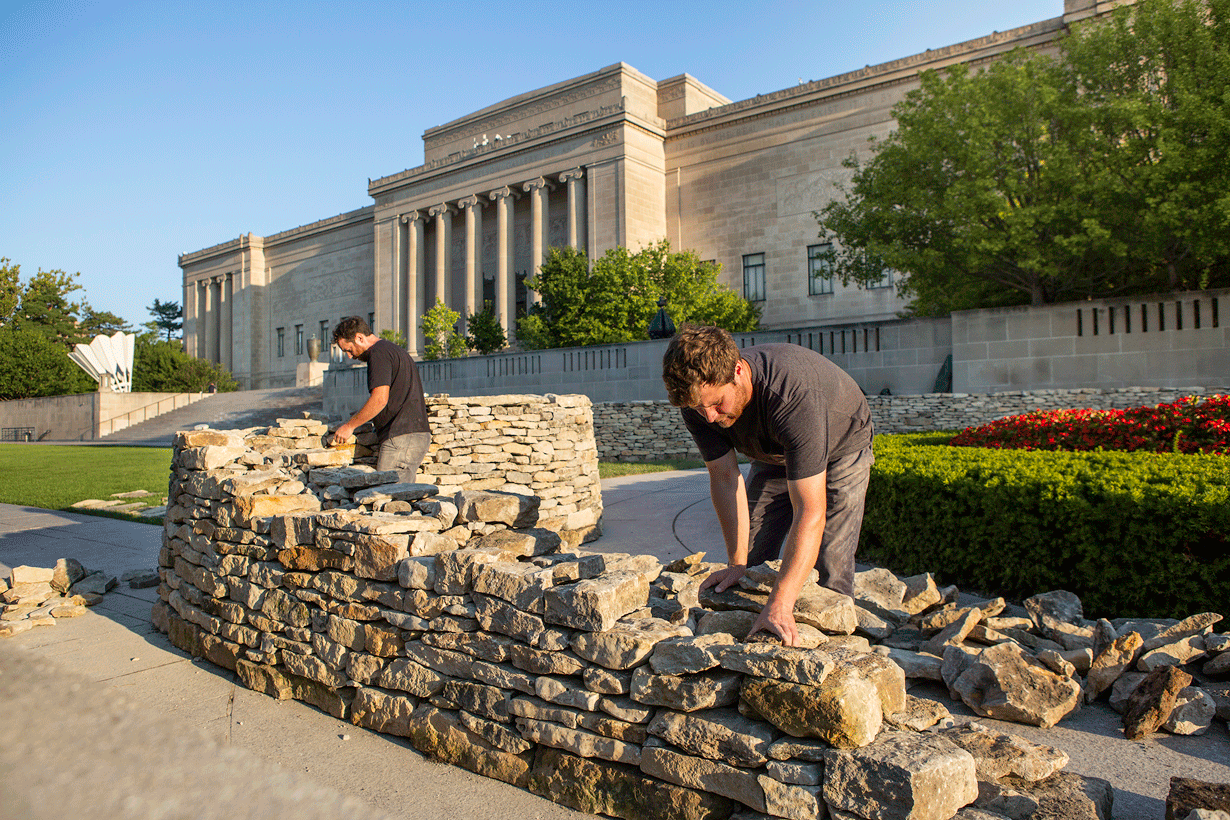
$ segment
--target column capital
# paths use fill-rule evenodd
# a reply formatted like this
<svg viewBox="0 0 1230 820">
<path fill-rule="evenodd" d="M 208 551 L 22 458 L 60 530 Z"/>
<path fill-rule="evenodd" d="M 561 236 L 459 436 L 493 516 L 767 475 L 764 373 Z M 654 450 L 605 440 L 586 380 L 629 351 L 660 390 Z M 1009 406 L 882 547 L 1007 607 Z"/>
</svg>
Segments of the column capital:
<svg viewBox="0 0 1230 820">
<path fill-rule="evenodd" d="M 428 211 L 429 215 L 437 218 L 449 215 L 456 212 L 454 208 L 447 203 L 442 203 L 430 207 Z"/>
<path fill-rule="evenodd" d="M 459 200 L 457 203 L 458 208 L 463 209 L 477 209 L 480 205 L 480 199 L 478 195 L 474 194 Z"/>
<path fill-rule="evenodd" d="M 583 178 L 584 174 L 584 170 L 581 166 L 567 170 L 559 175 L 559 182 L 564 183 Z"/>
<path fill-rule="evenodd" d="M 516 199 L 517 195 L 509 186 L 505 186 L 492 191 L 487 195 L 491 200 L 496 201 L 508 198 Z"/>
<path fill-rule="evenodd" d="M 410 224 L 417 221 L 424 220 L 428 217 L 420 210 L 414 210 L 400 215 L 399 220 L 401 224 Z"/>
<path fill-rule="evenodd" d="M 537 177 L 522 184 L 522 189 L 527 192 L 535 191 L 544 188 L 549 190 L 553 187 L 544 177 Z"/>
</svg>

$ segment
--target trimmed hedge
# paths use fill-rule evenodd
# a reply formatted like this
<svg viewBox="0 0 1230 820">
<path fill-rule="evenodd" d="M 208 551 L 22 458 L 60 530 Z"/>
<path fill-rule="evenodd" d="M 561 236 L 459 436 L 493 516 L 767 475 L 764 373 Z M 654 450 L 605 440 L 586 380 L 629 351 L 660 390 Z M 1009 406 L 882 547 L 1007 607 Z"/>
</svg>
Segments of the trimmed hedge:
<svg viewBox="0 0 1230 820">
<path fill-rule="evenodd" d="M 1203 611 L 1226 611 L 1230 584 L 1230 459 L 1224 456 L 1110 452 L 1081 453 L 1005 451 L 941 445 L 951 434 L 878 435 L 859 554 L 907 574 L 933 571 L 941 581 L 1018 600 L 1047 590 L 1066 589 L 1081 597 L 1087 617 L 1181 617 Z"/>
</svg>

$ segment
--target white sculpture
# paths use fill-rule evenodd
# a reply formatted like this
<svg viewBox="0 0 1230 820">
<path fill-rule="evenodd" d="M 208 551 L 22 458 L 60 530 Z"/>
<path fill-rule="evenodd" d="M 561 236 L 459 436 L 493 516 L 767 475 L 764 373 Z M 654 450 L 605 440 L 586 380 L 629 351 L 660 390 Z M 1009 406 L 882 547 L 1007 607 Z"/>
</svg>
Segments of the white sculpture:
<svg viewBox="0 0 1230 820">
<path fill-rule="evenodd" d="M 118 332 L 110 337 L 98 334 L 89 345 L 77 344 L 69 354 L 73 361 L 99 383 L 99 391 L 123 393 L 131 392 L 134 355 L 135 335 Z"/>
</svg>

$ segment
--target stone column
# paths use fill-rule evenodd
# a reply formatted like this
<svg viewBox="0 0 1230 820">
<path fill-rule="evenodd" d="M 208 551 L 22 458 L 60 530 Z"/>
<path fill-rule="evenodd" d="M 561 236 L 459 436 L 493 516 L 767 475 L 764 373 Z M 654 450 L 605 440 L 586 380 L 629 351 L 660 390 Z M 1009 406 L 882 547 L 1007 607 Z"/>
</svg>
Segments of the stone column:
<svg viewBox="0 0 1230 820">
<path fill-rule="evenodd" d="M 406 324 L 405 331 L 408 351 L 412 357 L 416 357 L 421 348 L 419 322 L 420 316 L 424 311 L 426 277 L 425 264 L 424 229 L 425 216 L 417 210 L 401 216 L 401 222 L 407 226 L 405 246 L 406 277 L 404 287 L 405 305 L 404 312 Z"/>
<path fill-rule="evenodd" d="M 451 299 L 450 268 L 451 248 L 451 220 L 454 210 L 447 202 L 429 208 L 429 215 L 435 219 L 435 237 L 436 257 L 431 302 L 426 309 L 430 309 L 438 298 L 449 306 Z"/>
<path fill-rule="evenodd" d="M 583 222 L 584 208 L 584 184 L 583 179 L 584 171 L 580 166 L 560 174 L 559 181 L 567 184 L 568 210 L 568 243 L 570 247 L 579 250 L 584 250 Z"/>
<path fill-rule="evenodd" d="M 465 212 L 465 270 L 464 305 L 461 313 L 460 332 L 464 335 L 468 330 L 468 321 L 470 316 L 478 311 L 476 296 L 476 289 L 480 295 L 482 291 L 482 226 L 481 201 L 477 195 L 472 195 L 459 201 L 458 206 Z"/>
<path fill-rule="evenodd" d="M 547 197 L 549 190 L 547 181 L 540 177 L 522 184 L 523 190 L 530 194 L 531 200 L 531 264 L 530 275 L 534 275 L 539 271 L 547 245 L 546 232 L 548 228 L 547 219 Z M 531 289 L 528 294 L 530 304 L 538 304 L 541 300 L 539 294 Z"/>
<path fill-rule="evenodd" d="M 233 371 L 233 321 L 234 317 L 233 300 L 233 274 L 227 273 L 222 276 L 219 285 L 221 304 L 220 317 L 219 350 L 219 363 L 229 371 Z"/>
<path fill-rule="evenodd" d="M 197 281 L 197 338 L 195 354 L 197 358 L 208 361 L 211 347 L 210 338 L 212 330 L 211 305 L 211 286 L 209 278 Z"/>
<path fill-rule="evenodd" d="M 489 193 L 489 197 L 496 202 L 497 244 L 497 259 L 495 281 L 495 309 L 496 315 L 510 342 L 514 339 L 515 291 L 515 280 L 512 274 L 514 267 L 512 232 L 513 215 L 512 202 L 515 196 L 511 189 L 506 186 Z"/>
</svg>

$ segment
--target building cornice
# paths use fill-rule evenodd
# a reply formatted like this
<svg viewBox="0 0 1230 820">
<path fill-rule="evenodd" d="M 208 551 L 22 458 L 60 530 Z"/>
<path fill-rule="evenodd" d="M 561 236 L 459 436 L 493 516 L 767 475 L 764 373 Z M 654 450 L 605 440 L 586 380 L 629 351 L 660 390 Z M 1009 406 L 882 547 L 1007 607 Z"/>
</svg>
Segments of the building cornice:
<svg viewBox="0 0 1230 820">
<path fill-rule="evenodd" d="M 887 62 L 728 104 L 670 120 L 666 123 L 667 139 L 673 140 L 737 122 L 751 120 L 819 102 L 843 98 L 872 89 L 911 81 L 928 68 L 941 68 L 957 63 L 980 64 L 1016 47 L 1035 48 L 1049 44 L 1065 27 L 1063 18 L 1059 17 Z"/>
<path fill-rule="evenodd" d="M 625 101 L 621 99 L 620 103 L 585 112 L 514 135 L 503 141 L 498 147 L 492 144 L 462 151 L 389 176 L 369 181 L 368 192 L 373 198 L 409 183 L 425 181 L 437 176 L 512 158 L 554 144 L 610 130 L 612 126 L 625 125 L 663 139 L 666 134 L 662 121 L 648 122 L 627 113 Z"/>
<path fill-rule="evenodd" d="M 375 208 L 371 204 L 358 209 L 266 236 L 248 233 L 234 239 L 197 251 L 180 255 L 178 264 L 181 268 L 248 249 L 262 250 L 287 241 L 307 235 L 334 230 L 373 219 Z"/>
</svg>

